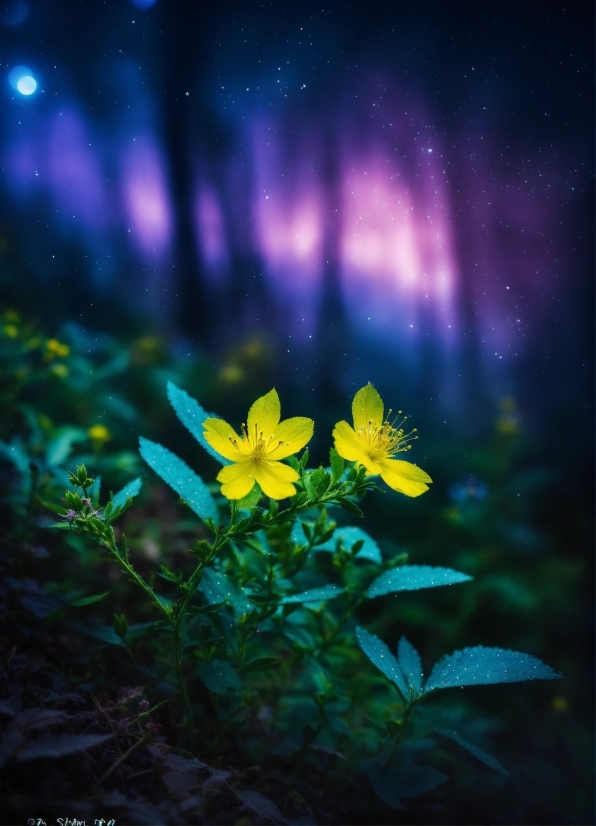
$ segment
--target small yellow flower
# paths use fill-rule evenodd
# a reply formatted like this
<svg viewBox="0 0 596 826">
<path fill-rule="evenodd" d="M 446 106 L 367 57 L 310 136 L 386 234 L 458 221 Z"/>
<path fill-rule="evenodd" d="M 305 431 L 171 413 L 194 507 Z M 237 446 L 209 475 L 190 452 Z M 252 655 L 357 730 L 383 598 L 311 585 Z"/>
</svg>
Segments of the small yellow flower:
<svg viewBox="0 0 596 826">
<path fill-rule="evenodd" d="M 63 344 L 56 339 L 52 338 L 46 342 L 46 348 L 48 355 L 52 356 L 65 357 L 69 355 L 70 351 L 70 346 Z"/>
<path fill-rule="evenodd" d="M 8 338 L 15 339 L 18 335 L 18 328 L 13 324 L 5 324 L 3 328 L 3 334 Z"/>
<path fill-rule="evenodd" d="M 59 378 L 65 378 L 69 376 L 69 371 L 67 367 L 63 364 L 55 364 L 51 366 L 51 373 Z"/>
<path fill-rule="evenodd" d="M 9 323 L 18 323 L 21 321 L 21 317 L 19 313 L 14 310 L 8 310 L 2 315 L 3 320 Z"/>
<path fill-rule="evenodd" d="M 343 458 L 365 467 L 368 475 L 379 474 L 389 487 L 411 497 L 416 497 L 428 490 L 428 483 L 433 482 L 428 474 L 414 464 L 392 458 L 396 453 L 408 450 L 413 431 L 407 435 L 400 427 L 396 427 L 383 418 L 384 406 L 380 395 L 370 383 L 358 391 L 353 399 L 352 408 L 354 429 L 345 421 L 337 422 L 333 432 L 336 450 Z"/>
<path fill-rule="evenodd" d="M 242 424 L 242 437 L 238 436 L 232 427 L 222 419 L 210 418 L 203 423 L 205 439 L 217 452 L 233 463 L 223 467 L 216 479 L 222 483 L 221 493 L 228 499 L 239 500 L 250 492 L 256 482 L 267 497 L 278 500 L 296 494 L 296 489 L 293 483 L 299 479 L 298 471 L 278 461 L 300 451 L 313 435 L 314 421 L 305 417 L 296 417 L 280 422 L 280 404 L 277 390 L 273 389 L 268 393 L 255 401 L 249 411 L 246 425 Z"/>
<path fill-rule="evenodd" d="M 569 708 L 569 702 L 565 697 L 557 696 L 551 699 L 551 705 L 554 710 L 558 712 L 566 712 Z"/>
<path fill-rule="evenodd" d="M 94 442 L 98 443 L 102 443 L 108 441 L 111 437 L 109 430 L 104 425 L 100 424 L 95 424 L 89 428 L 87 432 L 90 437 Z"/>
</svg>

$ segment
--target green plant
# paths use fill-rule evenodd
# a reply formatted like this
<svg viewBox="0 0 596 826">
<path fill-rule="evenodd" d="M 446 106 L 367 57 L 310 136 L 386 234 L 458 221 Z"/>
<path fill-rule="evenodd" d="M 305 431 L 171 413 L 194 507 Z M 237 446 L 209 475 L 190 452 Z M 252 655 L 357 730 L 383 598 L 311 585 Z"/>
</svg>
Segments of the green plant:
<svg viewBox="0 0 596 826">
<path fill-rule="evenodd" d="M 141 438 L 141 456 L 186 503 L 209 531 L 188 550 L 194 561 L 190 570 L 171 570 L 162 564 L 147 580 L 135 568 L 124 536 L 118 538 L 113 526 L 141 489 L 137 478 L 102 506 L 89 494 L 94 483 L 82 465 L 72 473 L 60 530 L 80 531 L 94 538 L 149 600 L 158 618 L 140 627 L 131 626 L 124 614 L 115 615 L 112 640 L 124 646 L 133 660 L 137 640 L 152 635 L 162 641 L 159 655 L 180 701 L 190 750 L 196 750 L 199 719 L 197 696 L 204 697 L 216 722 L 210 726 L 201 715 L 202 747 L 218 753 L 242 734 L 256 760 L 275 754 L 287 755 L 297 767 L 317 752 L 327 758 L 323 775 L 333 771 L 338 759 L 348 752 L 354 765 L 364 749 L 367 754 L 358 764 L 381 799 L 393 808 L 403 808 L 402 800 L 436 788 L 447 776 L 412 754 L 411 744 L 433 731 L 458 743 L 496 772 L 507 773 L 499 761 L 447 726 L 431 722 L 419 706 L 439 690 L 459 686 L 557 678 L 559 674 L 528 654 L 478 646 L 455 652 L 438 663 L 424 683 L 419 653 L 403 637 L 396 658 L 379 638 L 356 624 L 367 602 L 384 595 L 462 583 L 472 577 L 449 568 L 409 564 L 406 553 L 384 556 L 374 539 L 358 527 L 337 524 L 340 512 L 362 517 L 358 501 L 368 492 L 378 490 L 374 476 L 378 438 L 386 439 L 378 453 L 390 486 L 411 485 L 409 495 L 423 493 L 431 477 L 408 463 L 399 462 L 401 478 L 395 474 L 390 448 L 401 441 L 379 425 L 356 462 L 348 466 L 335 448 L 330 451 L 330 468 L 308 469 L 308 450 L 299 459 L 287 454 L 284 475 L 295 491 L 281 508 L 277 499 L 265 500 L 257 483 L 238 499 L 224 500 L 215 485 L 207 485 L 186 463 L 162 445 Z M 223 433 L 225 423 L 205 412 L 199 403 L 170 382 L 167 393 L 176 413 L 198 442 L 222 465 L 226 461 L 207 438 L 210 421 Z M 359 648 L 390 682 L 395 692 L 364 667 Z M 251 462 L 261 462 L 261 440 L 247 447 Z M 219 471 L 225 489 L 230 472 Z M 227 525 L 220 514 L 229 506 Z M 248 463 L 238 472 L 248 474 Z"/>
</svg>

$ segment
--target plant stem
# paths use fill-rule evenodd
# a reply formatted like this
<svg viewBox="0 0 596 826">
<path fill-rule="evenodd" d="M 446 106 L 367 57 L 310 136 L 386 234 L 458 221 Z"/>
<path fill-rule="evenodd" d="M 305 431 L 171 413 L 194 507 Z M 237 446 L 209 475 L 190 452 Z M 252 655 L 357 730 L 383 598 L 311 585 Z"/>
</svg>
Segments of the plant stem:
<svg viewBox="0 0 596 826">
<path fill-rule="evenodd" d="M 181 625 L 184 613 L 180 612 L 177 617 L 174 626 L 174 654 L 177 679 L 185 710 L 188 736 L 189 740 L 190 750 L 194 751 L 194 732 L 192 714 L 188 694 L 182 672 L 181 649 Z"/>
<path fill-rule="evenodd" d="M 142 738 L 135 743 L 111 766 L 97 782 L 95 788 L 99 788 L 113 773 L 128 757 L 149 739 L 146 733 Z"/>
</svg>

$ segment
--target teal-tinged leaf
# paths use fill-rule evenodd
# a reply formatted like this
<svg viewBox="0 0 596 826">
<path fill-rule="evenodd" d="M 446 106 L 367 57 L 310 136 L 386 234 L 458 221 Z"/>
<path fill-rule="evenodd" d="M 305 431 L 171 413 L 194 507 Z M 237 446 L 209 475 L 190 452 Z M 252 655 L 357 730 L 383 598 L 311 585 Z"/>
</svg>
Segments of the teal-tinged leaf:
<svg viewBox="0 0 596 826">
<path fill-rule="evenodd" d="M 80 428 L 71 426 L 65 426 L 57 431 L 56 435 L 49 443 L 46 450 L 46 461 L 48 465 L 61 465 L 71 452 L 74 443 L 84 441 L 89 438 L 87 432 Z"/>
<path fill-rule="evenodd" d="M 457 651 L 436 663 L 424 687 L 425 693 L 435 690 L 459 686 L 527 681 L 537 679 L 557 679 L 563 676 L 536 658 L 529 654 L 493 647 L 476 646 Z"/>
<path fill-rule="evenodd" d="M 356 637 L 361 648 L 366 655 L 370 660 L 388 679 L 394 683 L 404 700 L 409 701 L 411 693 L 408 682 L 403 673 L 398 661 L 391 652 L 386 644 L 375 635 L 358 626 L 356 629 Z"/>
<path fill-rule="evenodd" d="M 241 689 L 242 685 L 239 676 L 235 671 L 226 661 L 214 660 L 208 663 L 197 663 L 197 669 L 198 675 L 202 681 L 212 693 L 221 694 L 226 693 L 229 689 L 237 691 Z"/>
<path fill-rule="evenodd" d="M 470 742 L 454 731 L 435 727 L 435 731 L 440 735 L 450 739 L 459 744 L 475 757 L 482 762 L 494 770 L 506 776 L 510 776 L 508 772 L 500 762 L 499 760 L 482 749 Z"/>
<path fill-rule="evenodd" d="M 10 444 L 4 442 L 0 440 L 0 459 L 5 459 L 11 462 L 19 473 L 22 479 L 23 487 L 26 491 L 30 490 L 31 484 L 30 458 L 23 448 L 22 449 L 17 438 Z"/>
<path fill-rule="evenodd" d="M 150 466 L 173 490 L 177 492 L 193 511 L 203 520 L 209 518 L 218 521 L 219 517 L 216 504 L 207 487 L 200 477 L 191 470 L 186 463 L 166 448 L 159 444 L 140 437 L 140 454 Z"/>
<path fill-rule="evenodd" d="M 109 592 L 102 593 L 104 594 L 95 595 L 73 600 L 70 604 L 76 607 L 82 607 L 93 604 L 99 601 L 109 595 Z"/>
<path fill-rule="evenodd" d="M 368 776 L 375 791 L 381 800 L 393 808 L 400 810 L 405 808 L 401 802 L 401 798 L 411 798 L 433 790 L 448 779 L 445 774 L 431 767 L 414 765 L 395 767 L 385 767 L 382 762 L 373 758 L 361 760 L 360 767 L 363 773 Z"/>
<path fill-rule="evenodd" d="M 290 536 L 291 541 L 300 546 L 307 544 L 306 542 L 301 520 L 297 519 L 293 523 Z M 315 549 L 318 550 L 319 548 Z"/>
<path fill-rule="evenodd" d="M 92 630 L 91 635 L 100 640 L 109 644 L 117 646 L 123 646 L 123 641 L 116 633 L 112 626 L 104 626 Z"/>
<path fill-rule="evenodd" d="M 423 672 L 421 660 L 418 652 L 410 642 L 404 636 L 400 640 L 398 646 L 398 661 L 406 680 L 413 690 L 414 695 L 418 696 L 421 692 L 423 676 Z"/>
<path fill-rule="evenodd" d="M 405 565 L 385 572 L 378 577 L 372 582 L 367 591 L 367 596 L 373 598 L 390 593 L 402 591 L 409 591 L 464 582 L 473 578 L 455 570 L 440 567 L 409 565 Z"/>
<path fill-rule="evenodd" d="M 99 503 L 101 488 L 101 484 L 102 480 L 100 475 L 95 475 L 93 483 L 88 489 L 88 497 L 96 507 Z"/>
<path fill-rule="evenodd" d="M 232 583 L 228 580 L 224 573 L 215 570 L 211 568 L 207 568 L 203 573 L 199 589 L 204 595 L 208 603 L 211 605 L 223 602 L 227 599 L 236 615 L 239 616 L 252 609 L 252 607 L 246 596 Z"/>
<path fill-rule="evenodd" d="M 334 552 L 336 549 L 337 541 L 341 540 L 345 547 L 351 548 L 358 541 L 363 540 L 363 545 L 356 555 L 356 559 L 367 559 L 373 562 L 380 564 L 382 560 L 381 550 L 375 541 L 364 531 L 357 527 L 349 526 L 336 528 L 332 537 L 323 544 L 315 547 L 314 551 L 325 551 Z"/>
<path fill-rule="evenodd" d="M 128 499 L 137 496 L 141 489 L 141 478 L 137 476 L 137 478 L 128 483 L 128 484 L 114 495 L 111 501 L 114 508 L 123 507 L 125 506 Z"/>
<path fill-rule="evenodd" d="M 328 585 L 311 589 L 297 594 L 287 595 L 281 600 L 281 604 L 300 603 L 308 603 L 319 602 L 332 599 L 344 593 L 344 589 L 337 585 L 330 584 Z"/>
<path fill-rule="evenodd" d="M 223 466 L 231 463 L 218 453 L 209 445 L 204 436 L 203 423 L 208 418 L 222 418 L 214 414 L 206 412 L 198 402 L 170 381 L 167 382 L 167 392 L 168 398 L 179 419 L 207 452 Z"/>
</svg>

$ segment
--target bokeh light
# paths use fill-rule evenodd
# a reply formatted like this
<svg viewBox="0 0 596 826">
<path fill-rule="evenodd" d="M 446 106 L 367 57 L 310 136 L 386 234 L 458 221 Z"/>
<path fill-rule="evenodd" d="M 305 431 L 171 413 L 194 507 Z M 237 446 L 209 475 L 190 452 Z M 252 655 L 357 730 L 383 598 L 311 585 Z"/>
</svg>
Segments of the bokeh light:
<svg viewBox="0 0 596 826">
<path fill-rule="evenodd" d="M 0 22 L 6 26 L 13 27 L 20 25 L 27 17 L 29 13 L 29 4 L 24 0 L 13 0 L 13 2 L 6 4 L 0 12 Z"/>
<path fill-rule="evenodd" d="M 8 78 L 10 84 L 13 89 L 23 95 L 26 96 L 32 95 L 37 89 L 37 83 L 30 69 L 24 66 L 20 65 L 14 67 L 10 72 Z"/>
</svg>

